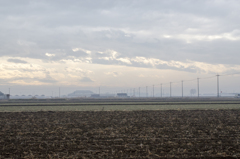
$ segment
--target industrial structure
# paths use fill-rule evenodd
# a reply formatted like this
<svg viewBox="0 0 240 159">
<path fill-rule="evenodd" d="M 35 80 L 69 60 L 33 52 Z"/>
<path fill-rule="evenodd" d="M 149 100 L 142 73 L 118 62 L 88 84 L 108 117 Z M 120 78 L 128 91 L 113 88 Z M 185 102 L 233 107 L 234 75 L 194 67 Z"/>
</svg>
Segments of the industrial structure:
<svg viewBox="0 0 240 159">
<path fill-rule="evenodd" d="M 74 91 L 73 93 L 68 94 L 68 97 L 72 98 L 81 97 L 91 97 L 92 94 L 94 94 L 92 91 L 88 90 L 76 90 L 78 91 Z"/>
<path fill-rule="evenodd" d="M 128 93 L 117 93 L 117 97 L 124 98 L 130 97 L 126 94 Z"/>
</svg>

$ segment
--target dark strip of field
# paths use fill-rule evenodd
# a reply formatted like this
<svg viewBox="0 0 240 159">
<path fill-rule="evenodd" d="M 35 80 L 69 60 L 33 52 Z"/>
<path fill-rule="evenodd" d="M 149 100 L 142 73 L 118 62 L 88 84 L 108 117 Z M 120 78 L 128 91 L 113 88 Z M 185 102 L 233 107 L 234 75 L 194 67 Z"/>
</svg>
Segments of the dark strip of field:
<svg viewBox="0 0 240 159">
<path fill-rule="evenodd" d="M 240 109 L 233 110 L 183 110 L 179 111 L 175 110 L 155 111 L 103 111 L 55 112 L 51 111 L 29 112 L 0 112 L 0 158 L 97 158 L 219 158 L 223 157 L 228 158 L 240 158 Z"/>
<path fill-rule="evenodd" d="M 233 104 L 232 105 L 236 104 L 240 104 L 240 99 L 238 98 L 182 98 L 184 99 L 178 98 L 133 98 L 129 99 L 127 98 L 119 99 L 115 98 L 111 99 L 94 99 L 85 98 L 81 99 L 52 99 L 34 100 L 30 99 L 29 101 L 28 99 L 22 100 L 18 100 L 0 101 L 0 107 L 3 106 L 3 107 L 8 106 L 101 106 L 120 105 L 118 106 L 125 105 L 130 105 L 128 106 L 135 105 L 161 105 L 210 105 L 214 104 L 223 105 Z"/>
<path fill-rule="evenodd" d="M 5 104 L 0 104 L 0 107 L 13 106 L 117 106 L 123 106 L 121 105 L 127 106 L 140 105 L 138 106 L 145 105 L 145 106 L 152 105 L 188 105 L 215 105 L 213 104 L 222 105 L 226 105 L 230 104 L 232 105 L 234 104 L 239 105 L 240 103 L 240 102 L 186 102 L 176 102 L 172 103 L 164 102 L 144 102 L 138 103 L 140 102 L 132 103 L 120 103 L 116 102 L 114 103 L 25 103 L 17 104 L 13 103 Z"/>
<path fill-rule="evenodd" d="M 152 97 L 146 98 L 138 98 L 134 97 L 136 98 L 62 98 L 42 99 L 16 99 L 4 100 L 0 100 L 0 104 L 9 103 L 55 103 L 104 103 L 127 102 L 132 102 L 136 103 L 147 102 L 186 102 L 184 103 L 191 102 L 236 102 L 240 102 L 240 98 L 226 97 L 218 97 L 220 98 L 214 97 L 205 98 L 201 97 L 197 98 L 198 97 L 190 97 L 178 98 L 174 97 L 168 98 L 170 97 L 165 97 L 159 98 L 161 97 L 150 98 Z"/>
</svg>

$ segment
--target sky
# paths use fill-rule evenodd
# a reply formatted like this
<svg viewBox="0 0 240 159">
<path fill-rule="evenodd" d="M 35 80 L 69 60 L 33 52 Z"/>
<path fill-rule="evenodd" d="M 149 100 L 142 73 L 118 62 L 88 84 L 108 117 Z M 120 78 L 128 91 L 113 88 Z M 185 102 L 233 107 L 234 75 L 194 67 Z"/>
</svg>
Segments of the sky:
<svg viewBox="0 0 240 159">
<path fill-rule="evenodd" d="M 150 86 L 155 85 L 159 87 L 164 82 L 167 88 L 170 82 L 176 82 L 176 88 L 181 87 L 178 81 L 210 77 L 218 74 L 222 75 L 240 72 L 239 55 L 240 45 L 240 0 L 234 0 L 115 0 L 91 0 L 87 1 L 71 0 L 20 0 L 0 0 L 0 91 L 7 93 L 10 87 L 13 94 L 37 92 L 41 94 L 51 94 L 52 90 L 57 91 L 60 86 L 67 94 L 74 90 L 89 89 L 97 92 L 99 86 L 110 92 L 126 89 Z M 226 92 L 240 91 L 240 87 L 237 87 L 239 76 L 233 75 L 226 78 L 221 84 L 221 88 Z M 216 76 L 212 81 L 200 80 L 202 92 L 214 92 L 216 88 Z M 193 83 L 185 84 L 189 93 L 189 88 L 197 88 L 196 79 Z"/>
</svg>

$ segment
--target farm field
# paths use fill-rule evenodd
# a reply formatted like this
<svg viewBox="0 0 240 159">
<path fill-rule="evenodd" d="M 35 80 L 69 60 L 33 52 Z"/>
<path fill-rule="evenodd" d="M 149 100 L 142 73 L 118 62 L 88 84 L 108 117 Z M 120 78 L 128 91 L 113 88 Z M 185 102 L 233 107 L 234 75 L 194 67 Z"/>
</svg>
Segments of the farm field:
<svg viewBox="0 0 240 159">
<path fill-rule="evenodd" d="M 58 105 L 52 106 L 51 105 L 45 106 L 46 105 L 38 106 L 40 105 L 34 106 L 31 105 L 27 106 L 0 106 L 0 112 L 24 112 L 49 111 L 129 111 L 150 110 L 191 110 L 198 109 L 202 110 L 215 109 L 240 109 L 240 104 L 195 104 L 189 105 L 191 104 L 185 105 L 136 105 L 138 104 L 132 105 L 100 105 L 97 104 L 93 105 L 79 105 L 73 106 L 69 105 L 63 106 L 56 106 Z"/>
<path fill-rule="evenodd" d="M 213 157 L 218 158 L 222 157 L 235 158 L 240 157 L 240 125 L 239 121 L 240 117 L 240 109 L 206 110 L 199 110 L 157 110 L 127 111 L 48 111 L 26 112 L 0 112 L 0 158 L 97 158 L 191 158 L 208 158 Z"/>
<path fill-rule="evenodd" d="M 209 100 L 201 101 L 193 101 L 189 100 L 177 101 L 162 101 L 154 101 L 157 99 L 141 100 L 137 100 L 133 101 L 129 100 L 121 100 L 117 101 L 117 100 L 113 101 L 112 99 L 107 99 L 103 100 L 94 100 L 90 101 L 86 100 L 75 100 L 77 101 L 72 100 L 59 102 L 47 101 L 49 102 L 43 101 L 38 101 L 32 102 L 34 101 L 23 100 L 20 102 L 14 100 L 5 102 L 0 102 L 0 112 L 11 112 L 34 111 L 90 111 L 126 111 L 147 110 L 181 110 L 206 109 L 240 109 L 240 100 L 236 99 L 227 101 Z"/>
</svg>

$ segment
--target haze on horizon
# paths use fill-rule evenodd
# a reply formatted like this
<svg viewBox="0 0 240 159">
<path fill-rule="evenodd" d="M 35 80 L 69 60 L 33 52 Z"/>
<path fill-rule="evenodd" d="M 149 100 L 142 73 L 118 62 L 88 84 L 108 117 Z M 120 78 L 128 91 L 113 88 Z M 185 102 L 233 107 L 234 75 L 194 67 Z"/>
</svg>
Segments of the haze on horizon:
<svg viewBox="0 0 240 159">
<path fill-rule="evenodd" d="M 44 0 L 13 0 L 9 1 L 0 1 L 0 74 L 0 91 L 7 93 L 9 86 L 15 94 L 28 94 L 35 91 L 40 93 L 31 94 L 51 94 L 53 89 L 57 92 L 59 87 L 63 88 L 66 94 L 78 89 L 89 89 L 97 92 L 99 86 L 105 88 L 105 91 L 113 91 L 136 87 L 142 87 L 155 85 L 177 81 L 208 77 L 218 74 L 228 74 L 240 72 L 239 55 L 240 45 L 240 1 L 234 0 L 198 0 L 194 1 L 186 0 L 179 1 L 175 0 L 130 0 L 112 1 L 108 0 L 100 1 L 95 0 L 87 1 L 69 0 L 71 1 L 55 0 L 48 1 Z M 240 92 L 238 75 L 220 78 L 221 90 L 227 92 Z M 216 78 L 208 80 L 201 80 L 201 92 L 216 92 Z M 186 84 L 186 93 L 191 88 L 196 88 L 196 81 Z M 180 84 L 176 84 L 173 88 L 180 90 Z"/>
</svg>

